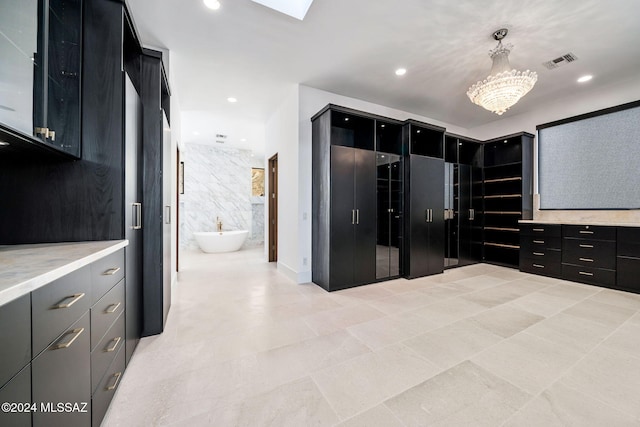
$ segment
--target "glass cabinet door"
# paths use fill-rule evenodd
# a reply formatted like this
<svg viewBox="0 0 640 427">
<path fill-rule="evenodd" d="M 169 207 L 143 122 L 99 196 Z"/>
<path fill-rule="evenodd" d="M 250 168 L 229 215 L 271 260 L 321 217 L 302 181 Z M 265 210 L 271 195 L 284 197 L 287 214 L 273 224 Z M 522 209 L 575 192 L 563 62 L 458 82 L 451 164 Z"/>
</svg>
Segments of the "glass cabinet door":
<svg viewBox="0 0 640 427">
<path fill-rule="evenodd" d="M 399 276 L 400 274 L 402 235 L 402 202 L 403 194 L 402 179 L 403 175 L 402 158 L 398 155 L 383 153 L 377 153 L 377 235 L 376 258 L 376 279 Z"/>
<path fill-rule="evenodd" d="M 0 123 L 7 127 L 29 135 L 33 135 L 33 88 L 35 75 L 34 70 L 34 56 L 38 48 L 38 0 L 0 0 Z"/>
</svg>

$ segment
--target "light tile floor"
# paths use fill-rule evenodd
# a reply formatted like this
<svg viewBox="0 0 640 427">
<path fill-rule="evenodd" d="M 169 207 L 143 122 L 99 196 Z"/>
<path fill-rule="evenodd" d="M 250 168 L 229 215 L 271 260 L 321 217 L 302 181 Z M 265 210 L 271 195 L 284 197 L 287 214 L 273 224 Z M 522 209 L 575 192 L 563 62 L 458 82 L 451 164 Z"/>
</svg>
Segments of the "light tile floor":
<svg viewBox="0 0 640 427">
<path fill-rule="evenodd" d="M 435 426 L 640 426 L 640 295 L 632 294 L 521 273 L 511 269 L 481 264 L 449 270 L 443 274 L 409 281 L 402 279 L 329 293 L 312 284 L 296 285 L 262 259 L 262 250 L 247 250 L 229 254 L 183 253 L 178 285 L 164 334 L 141 340 L 104 421 L 104 426 Z"/>
</svg>

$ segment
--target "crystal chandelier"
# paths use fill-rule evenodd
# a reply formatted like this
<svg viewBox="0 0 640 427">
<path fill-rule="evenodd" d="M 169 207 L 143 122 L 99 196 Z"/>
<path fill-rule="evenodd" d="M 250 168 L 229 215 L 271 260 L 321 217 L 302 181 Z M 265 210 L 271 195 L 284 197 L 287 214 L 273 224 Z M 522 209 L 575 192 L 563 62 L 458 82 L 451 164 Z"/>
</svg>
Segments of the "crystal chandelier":
<svg viewBox="0 0 640 427">
<path fill-rule="evenodd" d="M 503 45 L 502 40 L 508 33 L 508 29 L 501 29 L 493 33 L 493 38 L 498 41 L 497 47 L 490 51 L 489 55 L 493 62 L 490 74 L 486 79 L 479 81 L 469 88 L 467 95 L 472 102 L 488 110 L 500 115 L 516 103 L 532 89 L 537 80 L 537 73 L 528 70 L 524 71 L 519 71 L 512 69 L 509 63 L 508 56 L 513 46 L 508 44 Z"/>
</svg>

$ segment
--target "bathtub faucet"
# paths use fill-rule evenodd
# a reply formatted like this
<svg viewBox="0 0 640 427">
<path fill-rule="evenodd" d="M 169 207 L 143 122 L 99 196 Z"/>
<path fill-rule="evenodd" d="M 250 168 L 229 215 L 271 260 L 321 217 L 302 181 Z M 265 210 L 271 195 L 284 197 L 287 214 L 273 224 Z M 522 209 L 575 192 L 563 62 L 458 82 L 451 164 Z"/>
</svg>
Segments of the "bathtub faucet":
<svg viewBox="0 0 640 427">
<path fill-rule="evenodd" d="M 217 230 L 218 232 L 222 232 L 222 222 L 218 216 L 216 219 L 216 224 Z"/>
</svg>

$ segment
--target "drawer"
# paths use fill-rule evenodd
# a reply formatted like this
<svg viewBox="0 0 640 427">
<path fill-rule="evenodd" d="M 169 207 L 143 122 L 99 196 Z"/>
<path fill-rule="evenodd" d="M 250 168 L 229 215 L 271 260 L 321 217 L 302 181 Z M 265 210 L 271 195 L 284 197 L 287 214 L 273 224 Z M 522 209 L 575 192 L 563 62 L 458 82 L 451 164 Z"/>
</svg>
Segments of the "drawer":
<svg viewBox="0 0 640 427">
<path fill-rule="evenodd" d="M 604 241 L 566 238 L 563 239 L 562 258 L 562 262 L 571 264 L 589 266 L 596 268 L 601 268 L 615 270 L 616 260 L 616 243 L 611 241 Z"/>
<path fill-rule="evenodd" d="M 616 241 L 616 227 L 581 225 L 562 225 L 562 231 L 563 237 L 581 238 L 599 240 L 607 240 Z"/>
<path fill-rule="evenodd" d="M 116 252 L 98 260 L 91 264 L 92 296 L 92 305 L 96 302 L 124 277 L 125 263 L 124 248 Z"/>
<path fill-rule="evenodd" d="M 125 280 L 121 280 L 119 284 L 114 287 L 95 304 L 91 309 L 91 349 L 94 349 L 117 318 L 124 311 L 125 303 Z"/>
<path fill-rule="evenodd" d="M 71 273 L 32 292 L 32 337 L 33 355 L 35 356 L 45 348 L 66 329 L 80 318 L 89 308 L 91 304 L 90 270 L 88 266 Z M 88 329 L 85 335 L 89 336 Z"/>
<path fill-rule="evenodd" d="M 636 258 L 626 257 L 617 257 L 617 288 L 636 293 L 640 293 L 640 257 Z"/>
<path fill-rule="evenodd" d="M 534 274 L 547 276 L 559 278 L 562 272 L 561 263 L 557 262 L 539 262 L 535 260 L 529 259 L 524 259 L 520 258 L 520 271 Z"/>
<path fill-rule="evenodd" d="M 92 426 L 100 426 L 105 414 L 121 380 L 125 367 L 125 356 L 126 352 L 121 348 L 107 372 L 101 380 L 99 385 L 92 398 Z"/>
<path fill-rule="evenodd" d="M 546 237 L 561 237 L 562 230 L 562 226 L 559 224 L 520 224 L 520 228 L 521 234 L 538 236 L 542 235 Z"/>
<path fill-rule="evenodd" d="M 562 263 L 562 279 L 578 282 L 609 287 L 614 287 L 616 282 L 616 272 L 612 270 L 593 268 Z"/>
<path fill-rule="evenodd" d="M 95 349 L 91 352 L 91 376 L 92 392 L 95 392 L 101 380 L 107 369 L 120 349 L 125 346 L 125 317 L 122 313 L 114 324 L 107 332 L 102 340 L 98 344 Z"/>
<path fill-rule="evenodd" d="M 31 314 L 30 295 L 27 294 L 0 307 L 0 388 L 22 369 L 31 359 Z"/>
<path fill-rule="evenodd" d="M 548 237 L 542 236 L 522 235 L 521 233 L 520 240 L 520 244 L 521 248 L 530 251 L 534 250 L 538 251 L 541 249 L 553 249 L 560 250 L 562 246 L 562 239 L 559 237 Z"/>
<path fill-rule="evenodd" d="M 32 396 L 34 402 L 64 402 L 77 403 L 85 408 L 86 412 L 43 412 L 39 411 L 33 414 L 33 427 L 46 426 L 85 427 L 89 425 L 91 417 L 90 412 L 91 385 L 90 368 L 90 317 L 88 311 L 52 344 L 32 361 Z"/>
<path fill-rule="evenodd" d="M 617 240 L 617 255 L 636 257 L 640 258 L 640 228 L 622 227 L 618 227 Z"/>
<path fill-rule="evenodd" d="M 561 255 L 561 251 L 558 250 L 538 249 L 529 250 L 529 251 L 521 249 L 520 254 L 521 258 L 529 259 L 538 263 L 555 263 L 559 264 L 562 262 Z"/>
<path fill-rule="evenodd" d="M 0 387 L 0 402 L 17 403 L 31 403 L 31 365 L 27 365 L 10 381 L 2 387 Z M 0 411 L 0 426 L 15 427 L 31 427 L 31 413 L 27 412 L 16 413 Z"/>
</svg>

